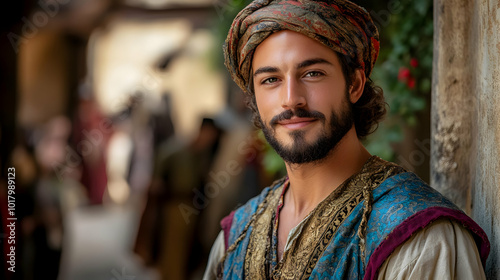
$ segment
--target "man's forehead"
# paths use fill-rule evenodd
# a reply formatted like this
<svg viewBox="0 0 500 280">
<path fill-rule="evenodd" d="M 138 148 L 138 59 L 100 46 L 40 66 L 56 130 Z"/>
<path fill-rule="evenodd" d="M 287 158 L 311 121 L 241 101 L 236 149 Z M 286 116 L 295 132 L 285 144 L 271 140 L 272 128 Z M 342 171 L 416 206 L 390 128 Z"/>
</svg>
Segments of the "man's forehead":
<svg viewBox="0 0 500 280">
<path fill-rule="evenodd" d="M 299 32 L 298 32 L 291 30 L 286 29 L 282 29 L 274 32 L 268 36 L 258 44 L 257 44 L 255 52 L 262 45 L 270 42 L 275 41 L 279 38 L 289 38 L 293 40 L 300 40 L 304 43 L 312 45 L 324 45 L 322 44 L 316 40 Z"/>
<path fill-rule="evenodd" d="M 256 69 L 262 67 L 274 68 L 278 69 L 280 64 L 292 64 L 294 68 L 301 68 L 316 64 L 334 65 L 338 60 L 338 53 L 320 43 L 304 35 L 293 31 L 283 30 L 273 34 L 261 42 L 257 47 L 252 58 L 252 72 L 255 71 L 254 75 L 258 74 Z"/>
</svg>

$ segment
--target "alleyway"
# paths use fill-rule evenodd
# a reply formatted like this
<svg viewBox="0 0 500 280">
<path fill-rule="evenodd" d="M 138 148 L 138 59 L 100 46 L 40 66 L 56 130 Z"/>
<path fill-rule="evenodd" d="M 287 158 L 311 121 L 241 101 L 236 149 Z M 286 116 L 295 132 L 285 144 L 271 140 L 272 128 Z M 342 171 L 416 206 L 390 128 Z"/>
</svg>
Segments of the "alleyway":
<svg viewBox="0 0 500 280">
<path fill-rule="evenodd" d="M 66 248 L 61 265 L 60 279 L 85 280 L 91 279 L 96 280 L 154 280 L 159 279 L 153 270 L 144 268 L 140 263 L 138 258 L 133 255 L 132 248 L 140 215 L 132 204 L 122 206 L 96 206 L 79 209 L 67 216 Z"/>
</svg>

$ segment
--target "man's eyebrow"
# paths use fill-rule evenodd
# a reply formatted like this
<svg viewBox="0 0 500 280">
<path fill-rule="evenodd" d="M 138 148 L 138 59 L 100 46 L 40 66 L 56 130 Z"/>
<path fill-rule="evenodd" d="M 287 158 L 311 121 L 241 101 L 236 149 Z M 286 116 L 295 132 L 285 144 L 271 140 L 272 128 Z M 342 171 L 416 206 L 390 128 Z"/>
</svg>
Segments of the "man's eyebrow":
<svg viewBox="0 0 500 280">
<path fill-rule="evenodd" d="M 319 64 L 324 64 L 333 65 L 332 63 L 324 59 L 320 58 L 312 58 L 314 59 L 309 59 L 302 62 L 297 65 L 297 69 L 304 68 L 312 65 Z M 258 69 L 254 72 L 253 76 L 257 76 L 258 74 L 265 73 L 274 73 L 279 72 L 279 69 L 275 67 L 269 66 L 265 66 L 267 67 L 262 67 Z"/>
<path fill-rule="evenodd" d="M 279 71 L 278 68 L 269 66 L 265 67 L 262 67 L 258 69 L 254 72 L 253 76 L 255 76 L 262 73 L 275 73 Z"/>
<path fill-rule="evenodd" d="M 309 59 L 302 62 L 297 65 L 297 69 L 303 68 L 316 64 L 324 64 L 333 65 L 332 63 L 324 59 L 320 58 L 316 58 L 312 59 Z"/>
</svg>

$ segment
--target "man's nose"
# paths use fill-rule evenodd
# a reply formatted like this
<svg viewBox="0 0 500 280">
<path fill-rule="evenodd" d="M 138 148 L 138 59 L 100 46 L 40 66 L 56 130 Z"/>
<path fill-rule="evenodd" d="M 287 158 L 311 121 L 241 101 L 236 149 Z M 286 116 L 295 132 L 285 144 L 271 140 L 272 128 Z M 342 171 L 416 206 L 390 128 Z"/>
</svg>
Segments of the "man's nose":
<svg viewBox="0 0 500 280">
<path fill-rule="evenodd" d="M 304 89 L 299 82 L 294 79 L 288 79 L 285 84 L 285 85 L 282 89 L 282 107 L 285 109 L 292 109 L 296 108 L 305 107 L 307 102 L 306 101 Z"/>
</svg>

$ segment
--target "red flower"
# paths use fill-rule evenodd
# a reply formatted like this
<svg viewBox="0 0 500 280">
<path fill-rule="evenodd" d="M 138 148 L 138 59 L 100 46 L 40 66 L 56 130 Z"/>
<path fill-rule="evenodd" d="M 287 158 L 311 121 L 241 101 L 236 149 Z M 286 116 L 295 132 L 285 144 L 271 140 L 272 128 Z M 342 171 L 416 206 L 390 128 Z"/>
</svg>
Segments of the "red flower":
<svg viewBox="0 0 500 280">
<path fill-rule="evenodd" d="M 401 67 L 399 71 L 398 78 L 398 80 L 402 81 L 406 81 L 410 78 L 411 74 L 409 69 L 405 67 Z"/>
<path fill-rule="evenodd" d="M 408 88 L 410 89 L 414 89 L 416 84 L 416 79 L 414 77 L 410 77 L 407 83 Z"/>
<path fill-rule="evenodd" d="M 410 65 L 414 68 L 418 67 L 419 63 L 419 62 L 416 58 L 412 58 L 410 61 Z"/>
</svg>

